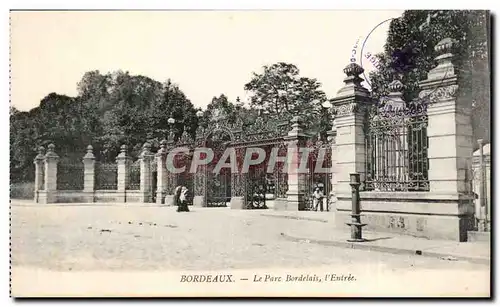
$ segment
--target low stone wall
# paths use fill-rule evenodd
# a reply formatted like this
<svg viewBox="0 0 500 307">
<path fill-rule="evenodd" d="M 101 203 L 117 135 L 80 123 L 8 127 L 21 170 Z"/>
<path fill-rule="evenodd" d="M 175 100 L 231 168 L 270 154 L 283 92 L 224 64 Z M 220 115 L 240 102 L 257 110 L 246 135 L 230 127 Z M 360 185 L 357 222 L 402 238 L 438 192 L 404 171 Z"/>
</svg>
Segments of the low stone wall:
<svg viewBox="0 0 500 307">
<path fill-rule="evenodd" d="M 39 195 L 40 203 L 115 203 L 119 202 L 132 203 L 142 203 L 143 199 L 147 199 L 142 192 L 135 190 L 128 190 L 124 192 L 113 190 L 97 190 L 93 192 L 88 192 L 80 190 L 61 190 L 57 191 L 49 192 L 52 201 L 46 201 L 47 197 L 47 193 L 44 191 L 38 191 Z M 149 203 L 153 201 L 150 197 Z"/>
<path fill-rule="evenodd" d="M 57 191 L 55 192 L 56 196 L 56 202 L 59 203 L 93 203 L 94 201 L 94 197 L 93 192 L 88 192 L 73 190 L 75 191 L 69 190 L 66 190 L 62 191 Z"/>
<path fill-rule="evenodd" d="M 287 198 L 276 198 L 274 201 L 274 210 L 279 211 L 296 211 L 296 207 L 292 208 L 288 208 L 288 205 Z"/>
<path fill-rule="evenodd" d="M 387 232 L 392 232 L 433 239 L 444 239 L 458 241 L 467 241 L 467 231 L 472 229 L 473 223 L 473 196 L 465 195 L 455 196 L 451 194 L 439 194 L 428 192 L 360 192 L 360 201 L 362 217 L 362 222 L 368 224 L 363 229 Z M 336 228 L 348 227 L 345 223 L 351 220 L 350 214 L 352 205 L 351 195 L 337 195 L 336 212 Z"/>
</svg>

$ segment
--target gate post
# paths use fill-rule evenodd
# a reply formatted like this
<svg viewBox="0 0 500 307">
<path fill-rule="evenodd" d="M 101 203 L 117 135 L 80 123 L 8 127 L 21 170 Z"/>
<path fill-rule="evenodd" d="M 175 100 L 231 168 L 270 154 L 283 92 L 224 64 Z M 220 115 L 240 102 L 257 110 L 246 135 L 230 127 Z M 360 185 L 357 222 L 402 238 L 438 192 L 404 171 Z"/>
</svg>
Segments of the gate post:
<svg viewBox="0 0 500 307">
<path fill-rule="evenodd" d="M 486 177 L 484 161 L 483 139 L 477 140 L 479 147 L 479 193 L 479 213 L 478 217 L 475 217 L 479 220 L 478 231 L 487 231 L 487 222 L 486 224 L 487 218 L 486 219 L 487 213 L 486 198 Z"/>
<path fill-rule="evenodd" d="M 93 147 L 90 145 L 87 146 L 87 152 L 83 158 L 84 170 L 84 185 L 83 192 L 88 195 L 84 198 L 86 198 L 86 202 L 93 203 L 94 201 L 95 177 L 95 157 L 93 153 Z"/>
<path fill-rule="evenodd" d="M 156 204 L 165 204 L 165 197 L 167 193 L 168 178 L 166 166 L 166 140 L 162 140 L 160 143 L 160 148 L 156 154 L 157 170 L 157 187 Z"/>
<path fill-rule="evenodd" d="M 39 198 L 39 191 L 44 190 L 44 161 L 45 157 L 44 152 L 45 150 L 43 146 L 38 147 L 38 154 L 35 158 L 34 160 L 35 170 L 35 177 L 34 198 L 34 202 L 37 203 L 40 201 Z"/>
<path fill-rule="evenodd" d="M 472 141 L 471 108 L 471 101 L 457 100 L 458 84 L 454 66 L 452 62 L 454 46 L 457 42 L 449 37 L 442 40 L 435 46 L 437 66 L 429 71 L 427 78 L 419 84 L 422 89 L 418 97 L 428 100 L 427 114 L 428 118 L 428 142 L 429 178 L 430 192 L 440 195 L 448 195 L 446 203 L 435 204 L 441 206 L 440 212 L 451 215 L 445 218 L 433 216 L 433 225 L 429 225 L 430 231 L 434 227 L 439 227 L 440 231 L 463 242 L 467 239 L 467 230 L 472 230 L 473 220 L 473 199 L 470 186 L 472 155 L 473 150 Z"/>
<path fill-rule="evenodd" d="M 336 145 L 336 137 L 337 133 L 335 123 L 335 118 L 333 118 L 332 125 L 332 130 L 327 132 L 328 139 L 331 144 L 331 171 L 330 169 L 331 175 L 331 187 L 329 201 L 327 204 L 327 210 L 335 212 L 337 199 L 336 200 L 337 176 L 337 164 L 336 166 L 337 161 L 336 154 L 337 150 Z"/>
<path fill-rule="evenodd" d="M 46 204 L 51 203 L 55 203 L 57 200 L 57 165 L 59 160 L 59 156 L 54 152 L 55 146 L 54 144 L 48 144 L 48 150 L 44 158 L 45 165 L 44 176 L 44 191 L 39 193 L 40 198 L 40 202 Z"/>
<path fill-rule="evenodd" d="M 359 76 L 365 71 L 362 67 L 355 63 L 351 63 L 345 67 L 343 71 L 346 75 L 344 87 L 338 91 L 337 96 L 331 100 L 335 118 L 333 122 L 333 129 L 336 135 L 335 144 L 335 153 L 332 152 L 333 165 L 335 177 L 336 211 L 336 226 L 346 225 L 342 222 L 350 218 L 352 196 L 350 182 L 350 173 L 359 173 L 362 191 L 365 178 L 365 133 L 366 115 L 369 107 L 372 103 L 369 91 L 360 84 L 364 80 Z"/>
<path fill-rule="evenodd" d="M 126 202 L 126 188 L 128 184 L 129 180 L 129 168 L 131 160 L 127 153 L 128 148 L 127 145 L 122 145 L 120 150 L 122 151 L 119 154 L 116 159 L 117 165 L 117 202 Z"/>
<path fill-rule="evenodd" d="M 152 146 L 147 142 L 143 144 L 143 149 L 139 157 L 140 161 L 140 202 L 146 203 L 150 203 L 152 200 L 152 181 L 151 183 L 152 178 L 151 163 L 154 157 L 150 150 Z"/>
<path fill-rule="evenodd" d="M 300 167 L 300 165 L 302 158 L 302 149 L 304 149 L 306 135 L 303 131 L 302 121 L 299 116 L 296 116 L 291 119 L 292 125 L 292 129 L 284 138 L 287 143 L 287 160 L 288 182 L 287 200 L 286 211 L 296 211 L 305 209 L 305 191 L 306 187 L 305 176 Z"/>
<path fill-rule="evenodd" d="M 172 206 L 175 204 L 175 200 L 174 191 L 177 186 L 178 182 L 177 174 L 170 172 L 167 168 L 166 175 L 167 173 L 166 186 L 166 194 L 164 198 L 164 204 L 167 206 Z M 173 135 L 171 135 L 170 137 L 169 135 L 169 139 L 167 142 L 167 149 L 165 155 L 167 157 L 171 150 L 175 149 L 175 143 L 173 139 Z M 173 160 L 174 165 L 176 165 L 176 161 L 175 156 Z"/>
</svg>

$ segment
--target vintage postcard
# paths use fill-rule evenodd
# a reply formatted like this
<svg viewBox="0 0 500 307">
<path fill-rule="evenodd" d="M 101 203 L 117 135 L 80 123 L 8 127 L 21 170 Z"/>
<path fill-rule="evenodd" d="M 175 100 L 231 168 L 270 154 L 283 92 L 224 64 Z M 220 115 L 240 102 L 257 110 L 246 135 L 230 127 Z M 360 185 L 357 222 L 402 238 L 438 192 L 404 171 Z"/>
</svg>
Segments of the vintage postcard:
<svg viewBox="0 0 500 307">
<path fill-rule="evenodd" d="M 270 10 L 59 11 L 10 10 L 10 137 L 11 297 L 491 297 L 490 87 L 491 63 L 490 12 L 482 10 Z"/>
</svg>

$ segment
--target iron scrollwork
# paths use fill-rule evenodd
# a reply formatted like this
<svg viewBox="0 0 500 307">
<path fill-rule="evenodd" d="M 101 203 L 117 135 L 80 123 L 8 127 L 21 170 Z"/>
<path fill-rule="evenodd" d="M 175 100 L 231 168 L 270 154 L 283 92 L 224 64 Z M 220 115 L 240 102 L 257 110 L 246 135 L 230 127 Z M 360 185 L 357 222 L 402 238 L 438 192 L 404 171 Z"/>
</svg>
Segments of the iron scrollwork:
<svg viewBox="0 0 500 307">
<path fill-rule="evenodd" d="M 373 106 L 369 112 L 365 142 L 367 155 L 365 189 L 377 191 L 429 191 L 427 152 L 428 148 L 427 131 L 427 103 L 420 99 L 416 99 L 401 107 L 393 107 L 389 101 L 378 106 Z"/>
</svg>

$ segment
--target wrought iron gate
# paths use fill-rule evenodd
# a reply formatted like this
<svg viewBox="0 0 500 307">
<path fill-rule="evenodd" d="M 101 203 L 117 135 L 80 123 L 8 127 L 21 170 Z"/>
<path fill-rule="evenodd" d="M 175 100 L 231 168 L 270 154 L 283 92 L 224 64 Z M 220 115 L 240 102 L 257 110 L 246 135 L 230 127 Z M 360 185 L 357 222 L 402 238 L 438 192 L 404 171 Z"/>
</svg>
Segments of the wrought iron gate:
<svg viewBox="0 0 500 307">
<path fill-rule="evenodd" d="M 308 173 L 305 174 L 305 210 L 313 210 L 315 198 L 314 193 L 317 188 L 323 194 L 323 198 L 319 201 L 318 210 L 325 211 L 329 211 L 330 197 L 332 189 L 332 176 L 331 169 L 332 165 L 331 150 L 331 143 L 329 142 L 315 141 L 308 144 L 310 151 L 308 159 Z M 325 170 L 319 172 L 320 168 Z"/>
<path fill-rule="evenodd" d="M 231 198 L 231 168 L 221 168 L 218 172 L 214 173 L 214 170 L 222 157 L 224 159 L 224 154 L 231 140 L 230 135 L 225 130 L 215 129 L 209 136 L 206 141 L 205 145 L 213 150 L 214 156 L 211 163 L 205 168 L 206 188 L 206 207 L 226 207 Z"/>
<path fill-rule="evenodd" d="M 427 152 L 428 148 L 427 127 L 427 103 L 423 100 L 417 99 L 406 104 L 394 106 L 389 100 L 377 106 L 372 107 L 368 115 L 367 128 L 365 141 L 366 149 L 366 171 L 365 190 L 386 191 L 429 191 L 428 172 L 428 163 Z"/>
<path fill-rule="evenodd" d="M 207 207 L 226 207 L 231 198 L 231 173 L 229 169 L 223 168 L 220 173 L 214 174 L 211 170 L 207 170 L 208 181 L 206 182 L 207 186 Z"/>
<path fill-rule="evenodd" d="M 266 192 L 268 191 L 267 184 L 266 169 L 263 167 L 251 167 L 246 175 L 246 203 L 247 209 L 267 209 L 266 202 Z"/>
</svg>

